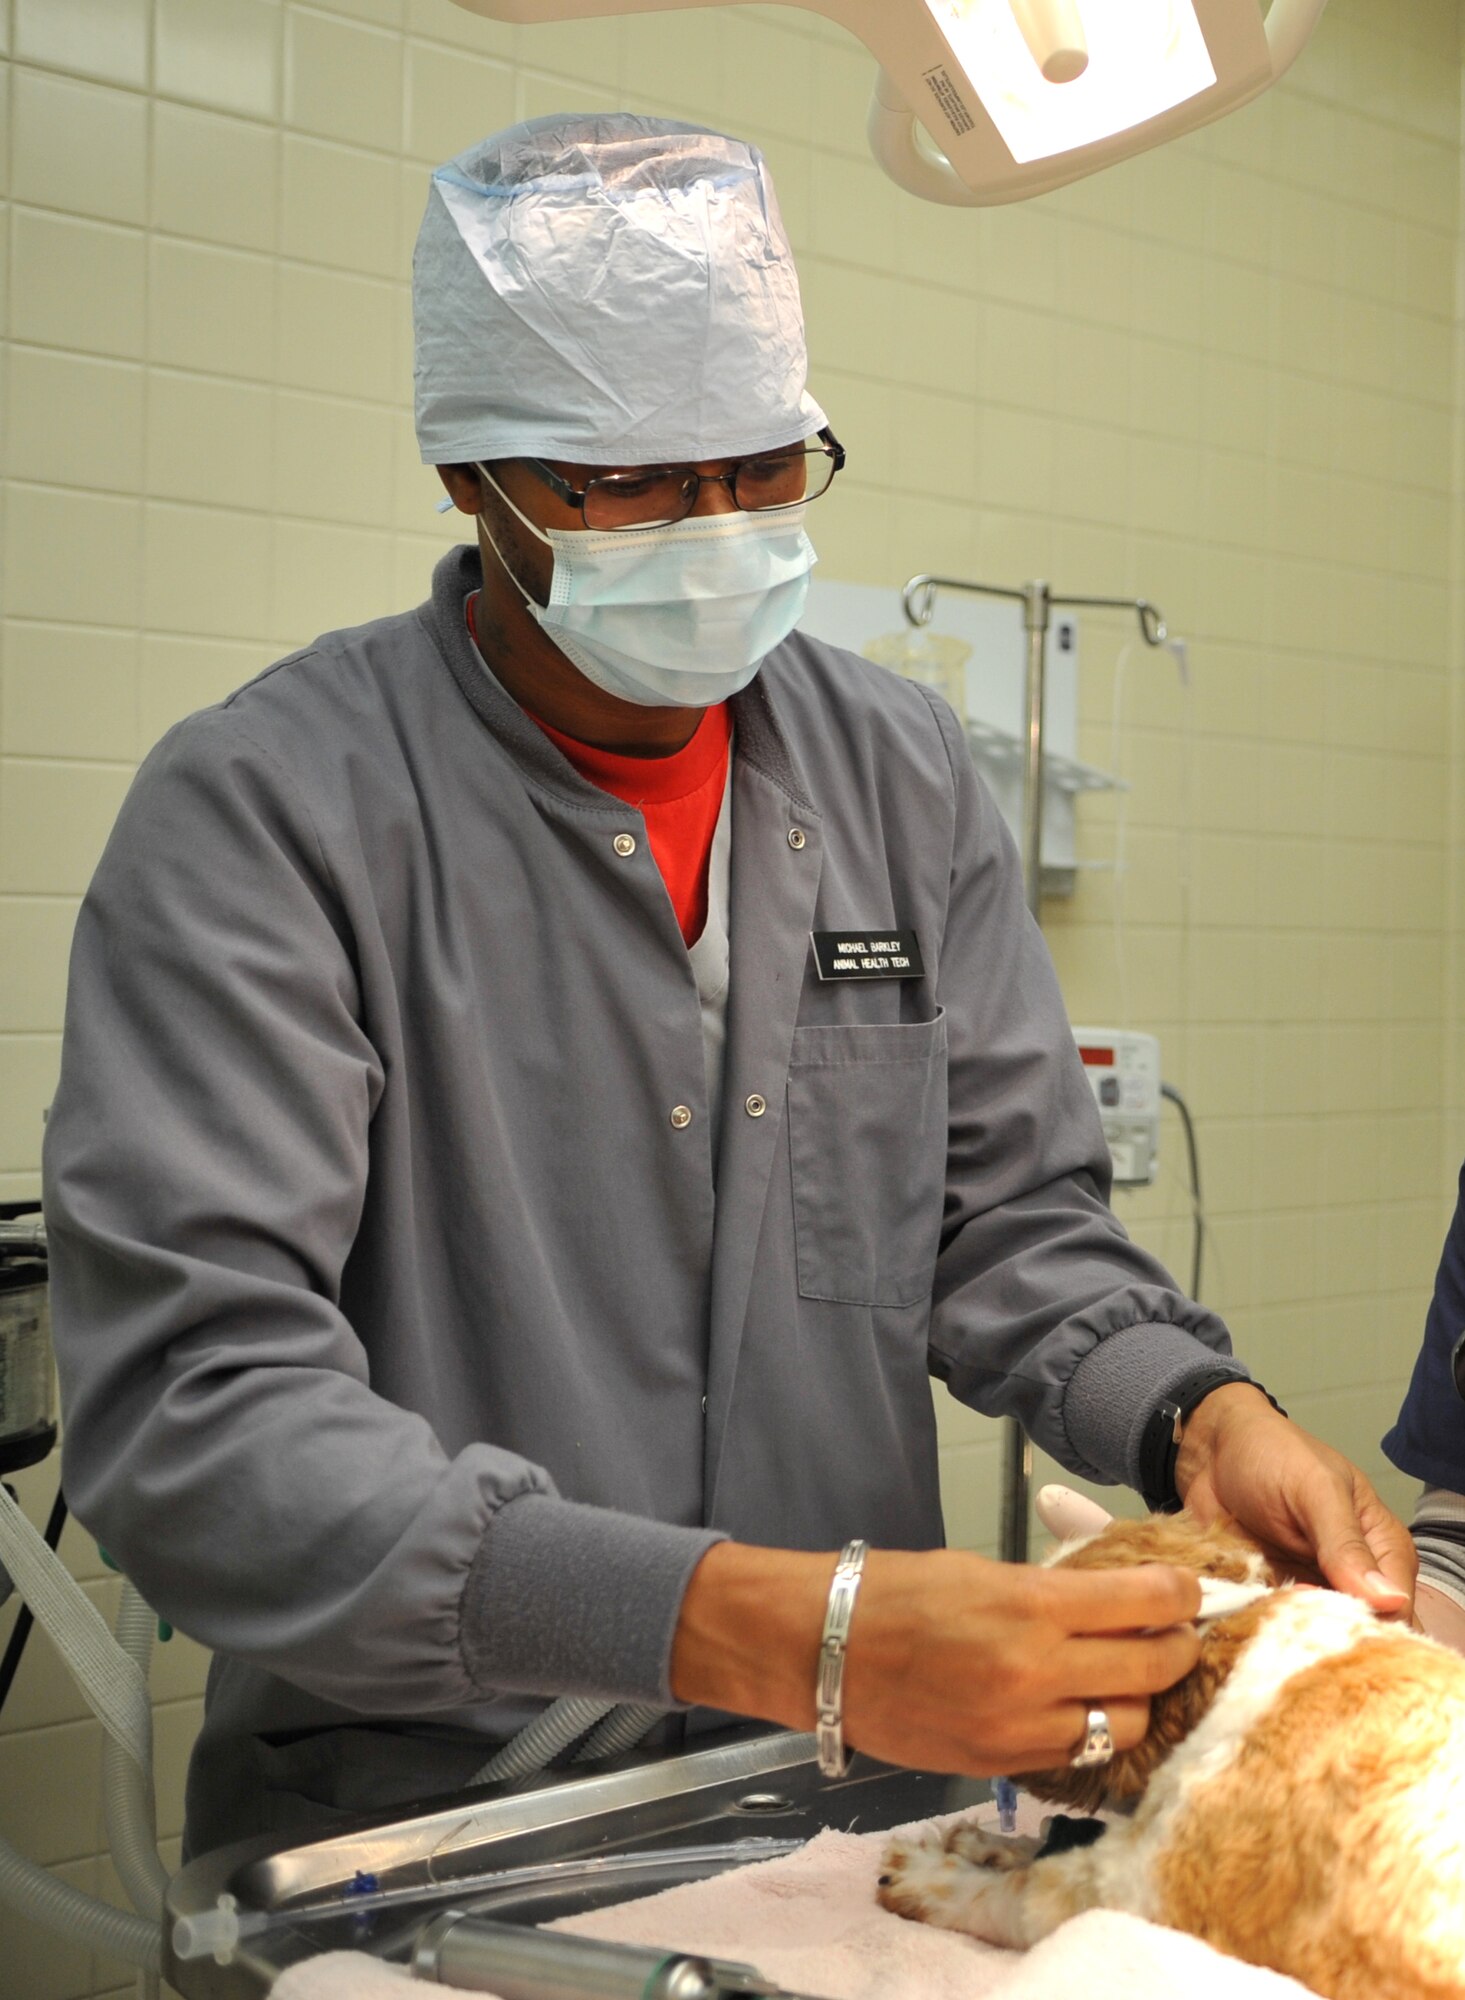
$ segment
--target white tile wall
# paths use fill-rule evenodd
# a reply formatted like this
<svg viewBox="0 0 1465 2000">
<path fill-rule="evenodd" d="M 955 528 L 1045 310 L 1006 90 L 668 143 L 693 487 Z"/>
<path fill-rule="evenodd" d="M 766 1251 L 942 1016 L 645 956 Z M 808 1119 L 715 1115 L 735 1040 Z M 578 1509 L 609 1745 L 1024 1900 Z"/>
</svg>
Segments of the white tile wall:
<svg viewBox="0 0 1465 2000">
<path fill-rule="evenodd" d="M 246 116 L 268 119 L 276 114 L 279 98 L 281 8 L 276 0 L 157 0 L 153 12 L 153 87 L 160 96 L 175 97 Z"/>
<path fill-rule="evenodd" d="M 1206 1296 L 1295 1414 L 1373 1467 L 1417 1338 L 1465 1130 L 1462 578 L 1457 470 L 1460 48 L 1456 0 L 1333 0 L 1315 44 L 1278 92 L 1192 139 L 1034 204 L 975 213 L 914 204 L 875 173 L 862 140 L 871 63 L 837 28 L 792 8 L 736 8 L 520 29 L 427 0 L 7 0 L 0 124 L 5 605 L 0 683 L 0 1197 L 34 1190 L 41 1114 L 54 1083 L 67 947 L 76 907 L 136 760 L 169 725 L 321 629 L 414 602 L 447 535 L 410 436 L 409 255 L 431 165 L 516 115 L 611 103 L 723 122 L 766 145 L 802 268 L 816 386 L 853 456 L 816 526 L 829 574 L 894 585 L 917 567 L 1154 596 L 1192 644 L 1190 690 L 1156 657 L 1126 669 L 1120 760 L 1129 783 L 1123 898 L 1115 897 L 1116 802 L 1085 801 L 1081 890 L 1048 920 L 1072 1013 L 1153 1028 L 1198 1120 L 1208 1208 Z M 0 1828 L 91 1887 L 100 1882 L 96 1733 L 38 1643 L 0 1729 Z M 998 1462 L 992 1426 L 943 1402 L 942 1466 L 954 1540 L 991 1544 Z M 123 1974 L 0 1917 L 0 1960 L 29 1997 L 64 2000 L 121 1989 Z M 173 1834 L 204 1661 L 181 1639 L 156 1668 L 163 1818 Z M 1163 1180 L 1119 1212 L 1182 1272 L 1190 1246 L 1178 1131 L 1167 1124 Z M 1084 633 L 1082 755 L 1109 764 L 1120 626 L 1091 617 Z M 75 1529 L 66 1550 L 102 1602 L 115 1594 Z M 55 1468 L 24 1478 L 31 1513 L 44 1516 Z"/>
</svg>

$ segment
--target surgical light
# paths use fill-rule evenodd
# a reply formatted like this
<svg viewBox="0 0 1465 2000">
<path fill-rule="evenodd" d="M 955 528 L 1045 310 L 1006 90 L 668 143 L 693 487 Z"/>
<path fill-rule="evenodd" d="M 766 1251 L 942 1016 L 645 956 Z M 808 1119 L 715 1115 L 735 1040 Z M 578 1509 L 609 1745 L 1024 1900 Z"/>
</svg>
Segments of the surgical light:
<svg viewBox="0 0 1465 2000">
<path fill-rule="evenodd" d="M 1196 0 L 797 0 L 809 10 L 838 23 L 863 41 L 880 66 L 867 127 L 874 156 L 893 179 L 913 194 L 947 204 L 994 205 L 1049 191 L 1229 113 L 1264 92 L 1296 59 L 1323 13 L 1323 0 Z M 466 11 L 524 24 L 726 4 L 725 0 L 456 0 Z"/>
<path fill-rule="evenodd" d="M 1009 15 L 1020 31 L 1029 53 L 1044 79 L 1051 83 L 1066 83 L 1085 73 L 1089 58 L 1086 30 L 1075 0 L 1010 0 Z"/>
<path fill-rule="evenodd" d="M 1191 0 L 1087 0 L 1079 33 L 1038 32 L 1036 0 L 926 0 L 931 11 L 1016 164 L 1045 160 L 1115 137 L 1190 100 L 1216 82 L 1216 73 Z"/>
</svg>

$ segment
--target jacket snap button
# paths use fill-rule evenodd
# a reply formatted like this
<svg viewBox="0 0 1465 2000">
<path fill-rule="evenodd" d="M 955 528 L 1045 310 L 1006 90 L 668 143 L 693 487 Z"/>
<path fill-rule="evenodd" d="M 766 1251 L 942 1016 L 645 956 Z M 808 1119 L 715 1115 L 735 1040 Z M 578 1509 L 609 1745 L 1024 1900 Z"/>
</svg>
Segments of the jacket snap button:
<svg viewBox="0 0 1465 2000">
<path fill-rule="evenodd" d="M 691 1124 L 693 1114 L 689 1107 L 680 1104 L 673 1107 L 670 1113 L 670 1122 L 675 1129 L 682 1130 Z"/>
<path fill-rule="evenodd" d="M 801 828 L 795 827 L 788 832 L 788 845 L 795 851 L 801 851 L 806 845 L 806 834 Z"/>
<path fill-rule="evenodd" d="M 749 1095 L 745 1101 L 745 1108 L 748 1115 L 755 1118 L 760 1117 L 765 1113 L 767 1107 L 765 1098 L 757 1092 Z"/>
<path fill-rule="evenodd" d="M 613 845 L 614 851 L 620 858 L 627 858 L 635 853 L 637 845 L 635 837 L 628 833 L 622 833 L 614 836 Z"/>
</svg>

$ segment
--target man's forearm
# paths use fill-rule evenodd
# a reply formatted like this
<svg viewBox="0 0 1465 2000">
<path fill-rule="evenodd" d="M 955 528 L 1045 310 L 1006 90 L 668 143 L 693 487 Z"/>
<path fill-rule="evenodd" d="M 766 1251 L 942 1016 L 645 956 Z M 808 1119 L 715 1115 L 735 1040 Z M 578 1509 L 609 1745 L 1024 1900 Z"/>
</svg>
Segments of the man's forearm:
<svg viewBox="0 0 1465 2000">
<path fill-rule="evenodd" d="M 671 1687 L 678 1701 L 761 1718 L 804 1731 L 813 1727 L 820 1636 L 836 1557 L 722 1542 L 707 1551 L 694 1572 L 683 1599 L 672 1652 Z"/>
</svg>

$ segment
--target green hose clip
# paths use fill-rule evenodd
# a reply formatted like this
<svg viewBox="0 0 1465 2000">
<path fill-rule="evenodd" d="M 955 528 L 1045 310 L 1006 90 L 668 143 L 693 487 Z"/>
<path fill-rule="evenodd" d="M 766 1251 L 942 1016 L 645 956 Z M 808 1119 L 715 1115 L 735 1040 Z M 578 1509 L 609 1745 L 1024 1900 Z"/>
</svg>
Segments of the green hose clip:
<svg viewBox="0 0 1465 2000">
<path fill-rule="evenodd" d="M 104 1565 L 118 1575 L 124 1575 L 120 1565 L 110 1555 L 106 1548 L 99 1543 L 97 1543 L 98 1553 Z M 160 1617 L 157 1621 L 157 1635 L 159 1643 L 167 1643 L 174 1635 L 174 1628 Z"/>
</svg>

